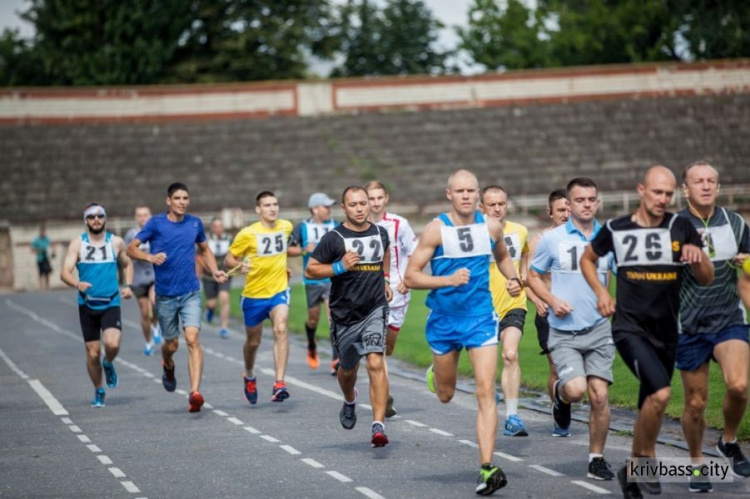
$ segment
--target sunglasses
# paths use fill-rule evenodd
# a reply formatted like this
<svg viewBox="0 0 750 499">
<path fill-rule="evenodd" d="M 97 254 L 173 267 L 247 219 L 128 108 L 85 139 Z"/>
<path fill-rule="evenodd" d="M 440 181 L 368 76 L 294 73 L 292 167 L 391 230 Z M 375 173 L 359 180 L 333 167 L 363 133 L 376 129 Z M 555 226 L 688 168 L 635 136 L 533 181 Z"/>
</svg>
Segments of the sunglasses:
<svg viewBox="0 0 750 499">
<path fill-rule="evenodd" d="M 88 215 L 86 216 L 86 220 L 101 219 L 106 219 L 106 217 L 105 215 L 95 214 L 91 214 L 93 215 Z"/>
</svg>

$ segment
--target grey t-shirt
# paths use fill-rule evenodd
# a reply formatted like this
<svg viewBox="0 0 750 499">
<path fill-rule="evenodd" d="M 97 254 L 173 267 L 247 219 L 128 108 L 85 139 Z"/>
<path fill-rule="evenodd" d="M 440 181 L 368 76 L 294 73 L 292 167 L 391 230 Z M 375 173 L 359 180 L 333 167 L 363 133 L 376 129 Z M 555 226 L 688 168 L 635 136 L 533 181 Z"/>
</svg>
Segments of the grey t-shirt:
<svg viewBox="0 0 750 499">
<path fill-rule="evenodd" d="M 155 280 L 153 266 L 151 263 L 138 260 L 132 259 L 134 269 L 133 286 L 139 287 L 142 286 L 149 286 L 153 284 Z M 127 232 L 124 238 L 125 245 L 127 245 L 135 239 L 140 230 L 140 227 L 134 227 Z M 148 253 L 150 252 L 150 246 L 148 242 L 140 244 L 139 248 Z"/>
</svg>

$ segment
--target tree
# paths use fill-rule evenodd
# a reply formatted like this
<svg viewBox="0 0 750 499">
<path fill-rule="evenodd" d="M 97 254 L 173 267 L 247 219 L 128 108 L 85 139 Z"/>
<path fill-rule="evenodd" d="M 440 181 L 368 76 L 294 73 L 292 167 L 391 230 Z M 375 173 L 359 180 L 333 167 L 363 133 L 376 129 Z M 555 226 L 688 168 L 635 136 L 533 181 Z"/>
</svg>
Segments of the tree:
<svg viewBox="0 0 750 499">
<path fill-rule="evenodd" d="M 383 9 L 378 8 L 374 3 L 367 0 L 350 0 L 339 10 L 338 33 L 341 43 L 340 49 L 345 61 L 332 71 L 332 76 L 402 75 L 411 74 L 431 74 L 444 72 L 447 53 L 438 51 L 435 47 L 438 37 L 438 30 L 444 26 L 433 17 L 432 13 L 422 0 L 388 0 Z"/>
<path fill-rule="evenodd" d="M 685 40 L 692 58 L 697 59 L 711 59 L 745 57 L 750 56 L 750 2 L 743 0 L 670 0 L 668 3 L 670 10 L 678 16 L 678 33 Z"/>
<path fill-rule="evenodd" d="M 45 84 L 37 70 L 42 65 L 36 52 L 32 50 L 30 43 L 20 37 L 18 30 L 10 30 L 6 29 L 0 36 L 0 86 L 29 85 Z"/>
</svg>

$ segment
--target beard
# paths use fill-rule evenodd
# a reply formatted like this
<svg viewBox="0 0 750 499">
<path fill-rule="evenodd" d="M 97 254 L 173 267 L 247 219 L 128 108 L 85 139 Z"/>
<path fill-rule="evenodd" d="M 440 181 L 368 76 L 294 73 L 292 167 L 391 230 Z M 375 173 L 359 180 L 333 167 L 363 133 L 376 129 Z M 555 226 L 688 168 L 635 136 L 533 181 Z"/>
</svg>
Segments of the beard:
<svg viewBox="0 0 750 499">
<path fill-rule="evenodd" d="M 96 229 L 88 225 L 88 229 L 90 233 L 96 235 L 100 234 L 105 231 L 106 226 L 106 222 L 104 222 L 100 228 Z"/>
</svg>

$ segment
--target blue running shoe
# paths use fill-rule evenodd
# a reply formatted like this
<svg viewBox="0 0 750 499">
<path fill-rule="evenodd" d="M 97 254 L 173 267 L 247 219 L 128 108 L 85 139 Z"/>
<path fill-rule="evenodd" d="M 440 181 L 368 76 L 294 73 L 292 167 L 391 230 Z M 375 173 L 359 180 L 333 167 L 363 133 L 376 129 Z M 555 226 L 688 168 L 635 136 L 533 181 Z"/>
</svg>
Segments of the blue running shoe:
<svg viewBox="0 0 750 499">
<path fill-rule="evenodd" d="M 277 380 L 273 386 L 272 391 L 272 396 L 271 398 L 272 402 L 282 402 L 287 399 L 290 395 L 286 385 L 283 380 Z"/>
<path fill-rule="evenodd" d="M 153 354 L 154 350 L 154 346 L 151 344 L 146 344 L 143 353 L 146 356 L 150 356 Z"/>
<path fill-rule="evenodd" d="M 152 338 L 155 345 L 160 345 L 162 342 L 162 338 L 160 325 L 158 323 L 154 326 L 152 326 L 151 330 L 152 334 Z"/>
<path fill-rule="evenodd" d="M 223 329 L 220 329 L 219 334 L 220 338 L 225 339 L 229 339 L 230 335 L 229 331 L 225 328 L 221 328 Z"/>
<path fill-rule="evenodd" d="M 109 362 L 105 359 L 102 363 L 103 370 L 105 375 L 106 383 L 109 388 L 113 388 L 117 387 L 118 383 L 118 377 L 113 363 Z"/>
<path fill-rule="evenodd" d="M 247 400 L 252 404 L 256 404 L 258 400 L 257 383 L 256 378 L 247 378 L 245 375 L 244 380 L 244 393 Z"/>
<path fill-rule="evenodd" d="M 504 429 L 503 434 L 506 436 L 518 437 L 525 436 L 529 436 L 521 420 L 518 416 L 514 414 L 507 418 L 504 424 Z"/>
<path fill-rule="evenodd" d="M 501 393 L 497 391 L 495 393 L 495 399 L 496 405 L 499 405 L 503 399 L 503 397 Z"/>
<path fill-rule="evenodd" d="M 170 392 L 174 392 L 176 388 L 175 368 L 173 362 L 173 367 L 170 369 L 167 368 L 163 361 L 163 369 L 162 384 L 166 391 Z"/>
<path fill-rule="evenodd" d="M 211 324 L 214 316 L 214 310 L 212 309 L 207 309 L 206 314 L 206 322 L 209 324 Z"/>
<path fill-rule="evenodd" d="M 105 397 L 106 393 L 103 388 L 100 388 L 95 391 L 95 395 L 91 405 L 93 407 L 100 408 L 105 407 Z"/>
<path fill-rule="evenodd" d="M 570 430 L 569 428 L 565 429 L 560 427 L 553 421 L 553 429 L 552 436 L 555 437 L 569 437 L 570 435 Z"/>
</svg>

